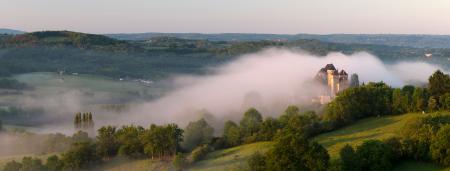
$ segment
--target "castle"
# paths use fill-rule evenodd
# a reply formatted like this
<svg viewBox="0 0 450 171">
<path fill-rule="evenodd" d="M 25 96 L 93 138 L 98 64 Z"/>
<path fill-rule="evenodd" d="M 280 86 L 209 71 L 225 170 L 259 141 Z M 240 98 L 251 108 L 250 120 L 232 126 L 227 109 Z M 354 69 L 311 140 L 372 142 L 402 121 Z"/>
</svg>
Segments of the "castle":
<svg viewBox="0 0 450 171">
<path fill-rule="evenodd" d="M 349 87 L 349 84 L 348 75 L 345 70 L 338 71 L 333 64 L 327 64 L 325 67 L 320 69 L 316 76 L 316 80 L 323 84 L 326 88 L 326 89 L 322 91 L 321 95 L 319 97 L 320 103 L 323 104 L 327 103 L 332 100 L 331 99 L 335 97 L 337 93 Z"/>
</svg>

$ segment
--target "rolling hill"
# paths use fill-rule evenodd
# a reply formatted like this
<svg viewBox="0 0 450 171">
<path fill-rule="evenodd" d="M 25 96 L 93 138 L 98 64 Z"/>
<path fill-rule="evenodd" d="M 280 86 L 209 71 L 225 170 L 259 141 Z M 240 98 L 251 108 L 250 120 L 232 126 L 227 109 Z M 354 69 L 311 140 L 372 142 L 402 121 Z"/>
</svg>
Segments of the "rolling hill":
<svg viewBox="0 0 450 171">
<path fill-rule="evenodd" d="M 332 160 L 338 158 L 340 148 L 346 144 L 354 146 L 360 145 L 364 140 L 375 139 L 383 140 L 392 136 L 399 135 L 400 131 L 410 118 L 419 117 L 423 116 L 423 114 L 415 113 L 410 113 L 408 114 L 369 118 L 361 120 L 351 125 L 338 130 L 322 134 L 313 139 L 323 145 L 328 151 Z M 231 148 L 215 151 L 207 155 L 204 160 L 199 161 L 187 170 L 213 171 L 238 170 L 244 170 L 247 166 L 246 160 L 256 152 L 264 152 L 272 148 L 273 142 L 256 142 L 258 143 L 247 144 Z M 169 162 L 165 162 L 148 160 L 139 160 L 135 161 L 122 162 L 116 165 L 109 163 L 104 167 L 101 167 L 106 170 L 122 170 L 119 168 L 143 168 L 143 166 L 147 166 L 165 168 L 168 170 L 173 170 Z M 394 169 L 394 171 L 404 171 L 413 169 L 420 171 L 450 171 L 450 168 L 440 168 L 434 164 L 414 161 L 405 161 L 398 164 Z"/>
</svg>

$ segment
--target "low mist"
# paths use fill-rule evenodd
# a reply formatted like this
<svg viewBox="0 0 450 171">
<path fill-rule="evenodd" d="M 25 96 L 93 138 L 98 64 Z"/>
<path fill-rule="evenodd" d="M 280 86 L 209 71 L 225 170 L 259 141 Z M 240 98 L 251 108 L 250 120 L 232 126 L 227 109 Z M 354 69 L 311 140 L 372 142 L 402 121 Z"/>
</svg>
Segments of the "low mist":
<svg viewBox="0 0 450 171">
<path fill-rule="evenodd" d="M 41 109 L 45 116 L 30 119 L 49 120 L 44 124 L 30 126 L 29 130 L 33 132 L 61 132 L 69 135 L 73 133 L 73 118 L 75 112 L 94 112 L 95 129 L 105 125 L 139 124 L 146 127 L 150 124 L 176 123 L 183 127 L 189 122 L 206 116 L 215 121 L 212 125 L 220 128 L 226 120 L 239 120 L 248 108 L 255 107 L 265 116 L 279 116 L 288 105 L 296 105 L 306 108 L 310 105 L 312 98 L 316 97 L 320 88 L 312 80 L 320 69 L 329 63 L 333 63 L 339 70 L 344 69 L 350 75 L 354 73 L 358 73 L 360 82 L 374 82 L 383 81 L 394 87 L 400 87 L 407 84 L 424 85 L 431 74 L 441 67 L 422 62 L 402 62 L 394 64 L 385 64 L 373 55 L 363 52 L 350 55 L 345 55 L 341 53 L 332 53 L 322 57 L 311 55 L 305 52 L 283 49 L 269 49 L 256 53 L 242 56 L 233 61 L 218 67 L 208 68 L 208 75 L 177 75 L 163 81 L 166 86 L 172 88 L 160 97 L 150 101 L 142 99 L 138 100 L 126 101 L 123 110 L 115 111 L 105 109 L 101 104 L 109 103 L 122 104 L 114 102 L 120 97 L 96 90 L 86 90 L 82 87 L 76 88 L 72 87 L 60 88 L 42 86 L 36 90 L 26 92 L 16 101 L 9 102 L 26 109 Z"/>
<path fill-rule="evenodd" d="M 358 73 L 360 82 L 374 82 L 383 81 L 394 87 L 398 87 L 408 84 L 424 84 L 432 73 L 438 69 L 442 69 L 437 66 L 421 62 L 403 62 L 389 65 L 385 64 L 373 55 L 363 52 L 347 56 L 341 53 L 331 53 L 324 57 L 317 57 L 301 51 L 295 51 L 283 49 L 269 49 L 258 53 L 246 55 L 225 65 L 215 68 L 211 68 L 211 74 L 206 76 L 180 76 L 173 78 L 172 82 L 176 88 L 159 99 L 141 104 L 135 104 L 128 113 L 119 118 L 113 119 L 112 123 L 131 124 L 168 123 L 173 122 L 184 125 L 189 121 L 202 117 L 201 111 L 207 111 L 222 123 L 227 119 L 239 119 L 245 110 L 251 107 L 256 107 L 265 116 L 277 116 L 289 105 L 304 105 L 311 102 L 311 98 L 317 96 L 318 86 L 311 81 L 319 70 L 327 64 L 332 62 L 339 70 L 344 69 L 350 75 L 354 73 Z"/>
</svg>

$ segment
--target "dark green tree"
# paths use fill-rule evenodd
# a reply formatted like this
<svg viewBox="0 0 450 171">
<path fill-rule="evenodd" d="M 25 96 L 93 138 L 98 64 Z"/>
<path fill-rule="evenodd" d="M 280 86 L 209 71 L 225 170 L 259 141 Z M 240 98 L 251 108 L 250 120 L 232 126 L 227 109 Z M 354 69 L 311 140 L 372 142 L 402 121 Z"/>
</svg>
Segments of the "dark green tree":
<svg viewBox="0 0 450 171">
<path fill-rule="evenodd" d="M 140 137 L 144 132 L 144 128 L 140 127 L 142 126 L 136 126 L 132 125 L 130 126 L 124 126 L 120 129 L 116 131 L 117 139 L 120 145 L 119 144 L 119 149 L 118 154 L 126 156 L 130 158 L 135 158 L 139 157 L 143 155 L 143 144 L 141 140 L 140 141 Z"/>
<path fill-rule="evenodd" d="M 241 142 L 241 137 L 240 130 L 237 124 L 232 121 L 227 121 L 224 126 L 223 135 L 222 135 L 225 141 L 225 144 L 229 147 L 235 146 L 240 144 Z"/>
<path fill-rule="evenodd" d="M 350 145 L 346 144 L 340 151 L 340 157 L 342 162 L 341 166 L 342 170 L 347 171 L 355 171 L 359 170 L 359 160 L 357 156 L 356 157 L 356 153 L 354 150 Z"/>
<path fill-rule="evenodd" d="M 446 93 L 450 93 L 450 77 L 448 74 L 444 74 L 442 71 L 438 70 L 437 70 L 429 77 L 428 82 L 429 80 L 428 87 L 431 96 L 433 96 L 438 97 Z"/>
<path fill-rule="evenodd" d="M 293 171 L 298 170 L 315 170 L 319 171 L 323 170 L 327 170 L 329 162 L 329 156 L 325 148 L 317 143 L 310 143 L 302 134 L 294 132 L 290 132 L 289 130 L 284 130 L 280 132 L 276 141 L 273 148 L 267 154 L 267 166 L 266 166 L 268 170 L 280 171 L 291 170 Z"/>
<path fill-rule="evenodd" d="M 245 140 L 243 141 L 251 142 L 255 139 L 256 139 L 255 135 L 259 130 L 261 127 L 261 126 L 263 119 L 260 113 L 254 108 L 250 108 L 244 113 L 244 117 L 241 119 L 240 123 L 241 135 L 242 135 L 244 139 L 248 139 L 249 141 Z"/>
<path fill-rule="evenodd" d="M 49 157 L 48 156 L 45 166 L 48 171 L 59 171 L 63 170 L 64 166 L 63 160 L 62 162 L 57 155 L 53 155 Z"/>
<path fill-rule="evenodd" d="M 22 164 L 13 160 L 13 161 L 6 163 L 3 169 L 3 171 L 20 171 L 22 167 Z"/>
<path fill-rule="evenodd" d="M 427 102 L 426 101 L 425 93 L 423 88 L 417 87 L 416 89 L 415 87 L 412 97 L 412 105 L 413 111 L 424 111 L 426 107 Z"/>
<path fill-rule="evenodd" d="M 120 145 L 117 139 L 116 131 L 116 127 L 110 126 L 103 126 L 105 127 L 101 127 L 98 131 L 98 134 L 96 138 L 97 142 L 97 153 L 102 157 L 107 160 L 116 155 L 118 151 L 119 145 Z"/>
<path fill-rule="evenodd" d="M 65 170 L 79 170 L 85 168 L 94 164 L 98 162 L 100 158 L 101 157 L 97 157 L 95 144 L 93 144 L 90 142 L 80 142 L 82 143 L 77 143 L 73 144 L 71 148 L 66 152 L 62 155 L 62 161 L 64 162 L 64 166 Z"/>
<path fill-rule="evenodd" d="M 258 133 L 258 138 L 256 138 L 260 141 L 268 141 L 273 140 L 276 134 L 282 127 L 281 123 L 276 119 L 269 117 L 267 117 L 262 124 L 261 127 L 260 131 Z"/>
<path fill-rule="evenodd" d="M 360 162 L 360 170 L 374 171 L 387 170 L 391 170 L 393 165 L 392 163 L 393 157 L 392 151 L 389 146 L 378 140 L 370 140 L 363 142 L 363 144 L 357 148 L 356 154 Z"/>
</svg>

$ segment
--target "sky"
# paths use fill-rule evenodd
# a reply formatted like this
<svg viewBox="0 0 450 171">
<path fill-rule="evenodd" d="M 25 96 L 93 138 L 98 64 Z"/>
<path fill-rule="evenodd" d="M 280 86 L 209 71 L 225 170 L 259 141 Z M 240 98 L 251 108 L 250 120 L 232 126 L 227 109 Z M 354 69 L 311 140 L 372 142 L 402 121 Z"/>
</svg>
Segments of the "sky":
<svg viewBox="0 0 450 171">
<path fill-rule="evenodd" d="M 149 32 L 214 33 L 263 33 L 286 34 L 308 33 L 315 34 L 329 34 L 338 33 L 359 34 L 363 33 L 374 34 L 450 34 L 450 0 L 0 0 L 0 28 L 7 28 L 28 31 L 55 30 L 67 30 L 92 33 L 126 33 Z"/>
</svg>

